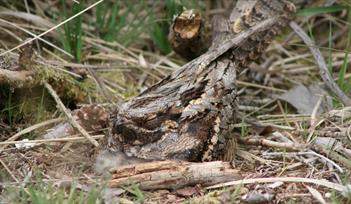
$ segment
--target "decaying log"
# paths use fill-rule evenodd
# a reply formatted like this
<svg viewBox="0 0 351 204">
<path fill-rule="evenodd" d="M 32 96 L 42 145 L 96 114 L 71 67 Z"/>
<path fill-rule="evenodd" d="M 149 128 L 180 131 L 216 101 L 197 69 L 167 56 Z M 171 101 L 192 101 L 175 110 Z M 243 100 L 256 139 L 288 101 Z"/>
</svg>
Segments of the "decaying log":
<svg viewBox="0 0 351 204">
<path fill-rule="evenodd" d="M 208 186 L 230 180 L 236 180 L 241 178 L 241 177 L 237 170 L 233 169 L 229 163 L 220 161 L 197 163 L 178 161 L 160 161 L 158 162 L 154 162 L 130 165 L 111 170 L 112 175 L 112 179 L 110 182 L 110 187 L 118 187 L 130 184 L 137 184 L 142 190 L 163 189 L 177 189 L 185 186 L 189 186 L 199 184 L 203 186 Z"/>
<path fill-rule="evenodd" d="M 27 86 L 31 84 L 33 80 L 32 74 L 34 74 L 30 71 L 25 71 L 27 70 L 21 71 L 14 71 L 10 70 L 0 69 L 0 84 L 7 84 L 14 88 L 19 88 Z"/>
<path fill-rule="evenodd" d="M 170 28 L 168 39 L 174 51 L 183 57 L 189 60 L 193 59 L 201 55 L 207 50 L 210 45 L 210 36 L 205 30 L 205 26 L 203 21 L 199 12 L 192 10 L 185 10 L 173 19 L 173 22 Z"/>
</svg>

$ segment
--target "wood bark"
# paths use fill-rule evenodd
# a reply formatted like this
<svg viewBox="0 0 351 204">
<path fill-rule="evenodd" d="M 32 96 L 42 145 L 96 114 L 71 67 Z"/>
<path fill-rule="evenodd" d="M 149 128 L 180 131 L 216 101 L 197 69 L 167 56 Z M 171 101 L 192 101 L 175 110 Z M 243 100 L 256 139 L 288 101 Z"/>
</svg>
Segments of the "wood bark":
<svg viewBox="0 0 351 204">
<path fill-rule="evenodd" d="M 23 87 L 30 86 L 33 80 L 32 75 L 33 73 L 30 71 L 25 71 L 27 70 L 21 71 L 14 71 L 2 69 L 0 69 L 0 84 L 7 84 L 11 86 L 13 88 L 19 88 Z"/>
<path fill-rule="evenodd" d="M 176 17 L 175 17 L 171 26 L 170 27 L 168 38 L 171 45 L 174 51 L 178 54 L 186 59 L 191 60 L 201 55 L 207 50 L 210 45 L 210 33 L 206 32 L 204 20 L 202 18 L 199 12 L 192 10 L 186 10 L 182 12 Z"/>
<path fill-rule="evenodd" d="M 112 175 L 112 179 L 110 182 L 110 187 L 118 187 L 131 184 L 137 184 L 142 190 L 165 189 L 177 189 L 186 186 L 190 186 L 200 184 L 203 186 L 208 186 L 224 182 L 224 181 L 241 179 L 241 177 L 237 170 L 233 169 L 228 162 L 219 161 L 199 163 L 195 163 L 180 161 L 157 161 L 159 162 L 154 162 L 130 165 L 111 170 Z"/>
</svg>

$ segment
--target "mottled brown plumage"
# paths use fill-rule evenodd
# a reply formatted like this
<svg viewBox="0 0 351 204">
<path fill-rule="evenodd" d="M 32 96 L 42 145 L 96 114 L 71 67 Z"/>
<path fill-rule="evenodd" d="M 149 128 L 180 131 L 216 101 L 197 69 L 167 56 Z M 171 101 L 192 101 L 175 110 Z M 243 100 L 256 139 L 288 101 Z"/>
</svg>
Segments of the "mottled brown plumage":
<svg viewBox="0 0 351 204">
<path fill-rule="evenodd" d="M 258 58 L 281 28 L 285 26 L 294 12 L 294 6 L 286 0 L 255 0 L 249 1 L 239 0 L 228 20 L 221 18 L 215 19 L 214 36 L 212 44 L 208 51 L 196 59 L 192 61 L 129 101 L 121 105 L 112 125 L 108 145 L 110 150 L 124 151 L 129 156 L 153 160 L 178 159 L 192 161 L 203 161 L 217 159 L 224 159 L 229 160 L 233 159 L 233 147 L 234 143 L 233 128 L 237 115 L 236 92 L 236 72 L 241 70 L 254 60 Z"/>
</svg>

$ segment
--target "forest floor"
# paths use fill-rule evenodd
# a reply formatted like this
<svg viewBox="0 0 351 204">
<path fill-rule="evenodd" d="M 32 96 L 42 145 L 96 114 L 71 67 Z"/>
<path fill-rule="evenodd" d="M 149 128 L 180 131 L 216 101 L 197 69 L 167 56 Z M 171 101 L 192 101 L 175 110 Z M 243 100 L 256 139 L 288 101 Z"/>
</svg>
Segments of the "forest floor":
<svg viewBox="0 0 351 204">
<path fill-rule="evenodd" d="M 127 100 L 158 81 L 187 62 L 172 51 L 167 39 L 168 29 L 173 17 L 183 9 L 198 9 L 206 20 L 215 15 L 225 13 L 232 4 L 230 0 L 210 1 L 154 0 L 132 1 L 97 1 L 89 0 L 76 2 L 67 0 L 56 1 L 34 0 L 13 1 L 5 0 L 0 3 L 0 203 L 198 203 L 262 203 L 266 202 L 283 203 L 351 203 L 351 196 L 347 189 L 351 179 L 351 107 L 328 89 L 320 74 L 320 68 L 308 46 L 288 27 L 275 39 L 260 59 L 253 63 L 237 78 L 240 121 L 237 125 L 239 148 L 234 164 L 244 179 L 236 184 L 224 185 L 211 189 L 198 185 L 176 190 L 163 190 L 145 191 L 134 185 L 109 189 L 106 180 L 94 173 L 95 158 L 100 149 L 76 132 L 57 139 L 46 131 L 67 119 L 45 85 L 48 80 L 67 108 L 73 111 L 87 104 L 99 104 L 108 110 L 113 109 L 114 105 Z M 303 7 L 297 6 L 297 14 L 294 21 L 303 28 L 321 52 L 328 70 L 346 97 L 350 97 L 351 83 L 351 72 L 349 67 L 351 42 L 351 3 L 347 1 L 320 0 L 310 1 L 295 1 L 307 2 Z M 39 71 L 34 84 L 16 83 L 21 76 L 12 74 L 34 68 Z M 88 132 L 101 144 L 106 131 L 106 127 L 100 126 Z M 13 49 L 28 39 L 50 30 L 33 43 L 33 51 L 25 46 L 20 49 Z M 15 78 L 13 82 L 4 80 L 6 70 Z"/>
</svg>

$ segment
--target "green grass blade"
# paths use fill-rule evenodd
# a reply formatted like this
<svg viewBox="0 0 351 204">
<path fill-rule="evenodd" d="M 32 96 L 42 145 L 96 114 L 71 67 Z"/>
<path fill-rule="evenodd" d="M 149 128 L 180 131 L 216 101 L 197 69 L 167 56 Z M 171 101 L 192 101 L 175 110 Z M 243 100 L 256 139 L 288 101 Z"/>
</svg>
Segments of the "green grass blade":
<svg viewBox="0 0 351 204">
<path fill-rule="evenodd" d="M 83 34 L 82 27 L 83 19 L 82 15 L 77 16 L 77 17 L 63 25 L 63 32 L 59 30 L 60 38 L 61 42 L 65 50 L 70 53 L 74 56 L 76 61 L 78 62 L 80 61 L 83 45 L 82 32 Z M 80 3 L 74 3 L 71 11 L 69 15 L 66 2 L 66 0 L 61 0 L 61 2 L 63 9 L 63 15 L 64 19 L 66 19 L 73 15 L 74 15 L 80 12 L 84 9 L 84 1 L 80 1 Z"/>
<path fill-rule="evenodd" d="M 342 66 L 339 73 L 339 78 L 337 82 L 340 87 L 345 91 L 346 86 L 348 86 L 349 85 L 345 84 L 345 76 L 347 71 L 348 65 L 348 55 L 350 50 L 351 40 L 351 25 L 349 24 L 347 24 L 348 28 L 347 41 L 346 47 L 345 54 Z M 351 22 L 351 6 L 348 6 L 348 22 Z"/>
<path fill-rule="evenodd" d="M 111 15 L 108 20 L 107 23 L 107 32 L 104 38 L 107 41 L 112 41 L 114 36 L 117 34 L 117 29 L 118 25 L 117 19 L 116 21 L 118 14 L 119 6 L 116 2 L 116 4 L 114 4 L 112 8 Z"/>
<path fill-rule="evenodd" d="M 333 41 L 332 37 L 333 35 L 332 28 L 333 30 L 332 23 L 333 22 L 329 21 L 329 27 L 328 42 L 328 62 L 327 66 L 328 66 L 329 73 L 332 74 L 333 69 L 332 64 L 332 47 Z"/>
<path fill-rule="evenodd" d="M 339 5 L 333 5 L 335 6 L 321 7 L 307 8 L 298 10 L 296 14 L 298 16 L 303 16 L 316 15 L 320 14 L 331 13 L 338 12 L 344 10 L 348 8 L 347 6 Z"/>
</svg>

